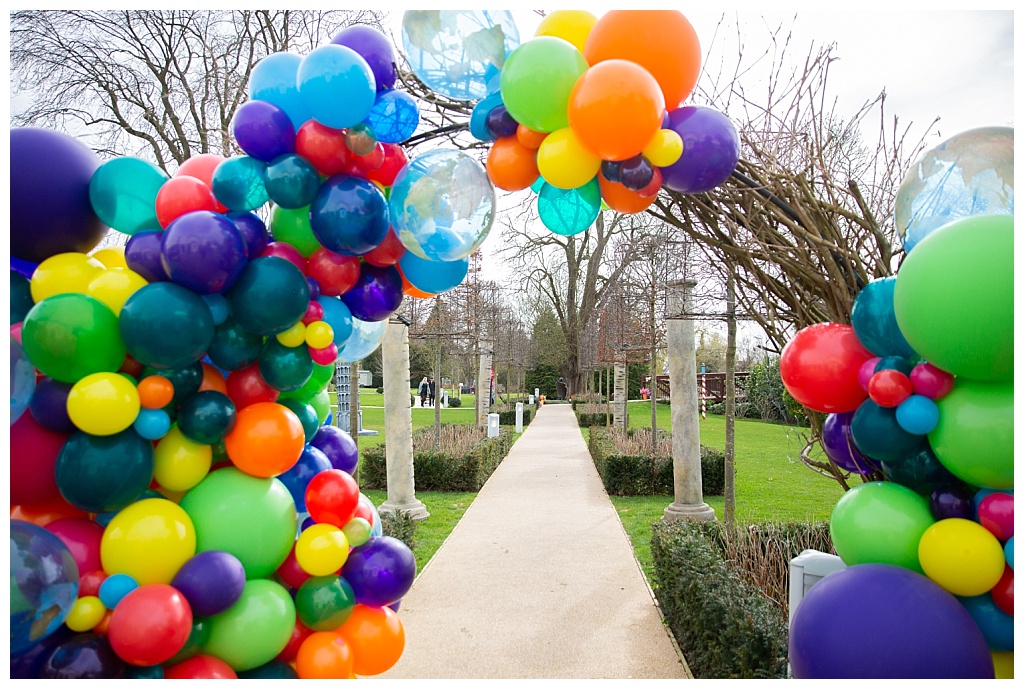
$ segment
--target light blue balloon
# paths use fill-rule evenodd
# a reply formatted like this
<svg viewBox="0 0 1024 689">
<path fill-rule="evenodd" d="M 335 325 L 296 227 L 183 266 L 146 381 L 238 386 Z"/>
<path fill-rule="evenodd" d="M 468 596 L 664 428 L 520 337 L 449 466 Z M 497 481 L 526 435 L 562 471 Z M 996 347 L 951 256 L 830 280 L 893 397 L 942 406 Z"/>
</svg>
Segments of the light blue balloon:
<svg viewBox="0 0 1024 689">
<path fill-rule="evenodd" d="M 543 177 L 544 176 L 538 176 L 537 180 L 532 184 L 530 188 L 534 193 L 539 194 L 545 185 L 547 184 Z"/>
<path fill-rule="evenodd" d="M 324 312 L 322 320 L 332 327 L 334 334 L 334 343 L 340 350 L 352 334 L 353 330 L 353 317 L 348 306 L 337 297 L 327 296 L 321 296 L 317 300 L 323 308 Z"/>
<path fill-rule="evenodd" d="M 479 101 L 472 111 L 469 127 L 471 134 L 477 139 L 484 142 L 490 142 L 496 139 L 490 132 L 486 125 L 487 117 L 491 111 L 499 105 L 503 105 L 503 101 L 500 90 L 491 94 Z"/>
<path fill-rule="evenodd" d="M 419 124 L 420 118 L 419 108 L 414 98 L 407 93 L 395 90 L 387 90 L 378 93 L 375 102 L 366 119 L 366 123 L 372 128 L 378 142 L 385 143 L 400 143 L 412 136 Z"/>
<path fill-rule="evenodd" d="M 157 440 L 164 437 L 169 432 L 171 425 L 171 420 L 168 414 L 162 409 L 150 409 L 142 408 L 133 423 L 133 428 L 139 435 L 147 440 Z"/>
<path fill-rule="evenodd" d="M 26 356 L 20 343 L 11 336 L 10 343 L 10 423 L 16 422 L 28 407 L 35 389 L 36 381 L 36 371 Z"/>
<path fill-rule="evenodd" d="M 98 596 L 105 607 L 111 610 L 129 593 L 139 587 L 138 583 L 134 578 L 127 574 L 121 573 L 114 573 L 109 576 L 100 584 Z"/>
<path fill-rule="evenodd" d="M 330 128 L 342 129 L 359 124 L 367 117 L 376 100 L 376 82 L 371 68 L 363 57 L 347 46 L 328 44 L 314 50 L 303 58 L 296 76 L 300 96 L 314 119 Z"/>
<path fill-rule="evenodd" d="M 226 159 L 215 167 L 212 179 L 212 188 L 217 200 L 232 211 L 251 211 L 261 207 L 270 200 L 265 184 L 266 163 L 246 155 L 239 155 Z"/>
<path fill-rule="evenodd" d="M 302 124 L 311 119 L 311 114 L 299 94 L 296 77 L 303 57 L 289 52 L 278 52 L 264 57 L 253 67 L 248 86 L 250 99 L 270 102 L 285 111 L 297 131 Z"/>
<path fill-rule="evenodd" d="M 454 261 L 434 261 L 423 259 L 407 251 L 399 260 L 399 267 L 406 280 L 412 285 L 421 291 L 434 295 L 445 292 L 459 285 L 465 278 L 468 272 L 469 259 L 465 258 Z"/>
<path fill-rule="evenodd" d="M 935 402 L 929 398 L 921 395 L 911 395 L 896 408 L 896 420 L 902 428 L 909 433 L 916 435 L 927 435 L 938 425 L 939 417 L 939 409 Z"/>
<path fill-rule="evenodd" d="M 593 224 L 601 211 L 601 197 L 599 184 L 596 177 L 577 189 L 561 189 L 550 184 L 544 183 L 538 195 L 538 210 L 541 221 L 547 228 L 556 234 L 570 236 L 583 232 Z"/>
<path fill-rule="evenodd" d="M 1004 553 L 1007 563 L 1011 569 L 1014 569 L 1014 536 L 1011 536 L 1004 545 Z"/>
<path fill-rule="evenodd" d="M 880 357 L 899 356 L 908 359 L 916 358 L 917 354 L 900 331 L 896 318 L 894 306 L 894 295 L 896 284 L 896 275 L 871 281 L 857 294 L 851 312 L 851 324 L 860 343 L 873 354 Z"/>
<path fill-rule="evenodd" d="M 353 318 L 353 332 L 345 342 L 343 347 L 339 347 L 338 362 L 349 363 L 361 360 L 373 353 L 380 345 L 384 335 L 388 320 L 376 321 L 364 321 Z"/>
<path fill-rule="evenodd" d="M 395 178 L 389 200 L 391 222 L 401 242 L 409 251 L 424 259 L 436 261 L 455 261 L 469 256 L 484 242 L 493 224 L 496 202 L 494 189 L 483 166 L 475 159 L 462 151 L 440 149 L 411 159 Z"/>
</svg>

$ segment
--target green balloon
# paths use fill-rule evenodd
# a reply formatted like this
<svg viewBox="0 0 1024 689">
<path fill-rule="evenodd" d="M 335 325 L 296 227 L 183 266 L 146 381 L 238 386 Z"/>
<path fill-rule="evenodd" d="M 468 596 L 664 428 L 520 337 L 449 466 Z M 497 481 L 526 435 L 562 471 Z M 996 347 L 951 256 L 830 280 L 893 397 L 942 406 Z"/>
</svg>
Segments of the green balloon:
<svg viewBox="0 0 1024 689">
<path fill-rule="evenodd" d="M 348 620 L 356 602 L 354 591 L 349 583 L 342 577 L 331 575 L 310 578 L 301 585 L 295 595 L 295 604 L 299 620 L 307 627 L 316 631 L 327 631 L 335 629 Z"/>
<path fill-rule="evenodd" d="M 203 645 L 208 641 L 210 635 L 211 625 L 209 618 L 204 618 L 194 617 L 190 634 L 183 648 L 169 660 L 165 664 L 169 666 L 182 662 L 201 653 Z"/>
<path fill-rule="evenodd" d="M 327 389 L 334 375 L 335 369 L 334 365 L 322 365 L 314 363 L 313 371 L 308 381 L 298 390 L 291 392 L 285 392 L 281 394 L 281 399 L 293 398 L 300 399 L 309 402 L 319 393 Z"/>
<path fill-rule="evenodd" d="M 288 645 L 296 620 L 295 605 L 287 590 L 275 582 L 265 579 L 250 579 L 246 583 L 241 597 L 236 604 L 226 611 L 208 618 L 211 624 L 209 637 L 203 647 L 203 651 L 224 661 L 236 671 L 250 670 L 270 662 Z"/>
<path fill-rule="evenodd" d="M 294 392 L 300 390 L 309 380 L 313 373 L 314 363 L 310 356 L 308 347 L 303 343 L 296 347 L 287 347 L 279 342 L 276 338 L 268 338 L 258 358 L 259 370 L 263 377 L 270 386 L 281 392 Z"/>
<path fill-rule="evenodd" d="M 972 486 L 1001 490 L 1012 489 L 1014 485 L 1014 421 L 1013 382 L 993 383 L 957 378 L 953 390 L 947 395 L 936 402 L 939 409 L 939 421 L 937 427 L 928 435 L 935 457 L 954 475 Z M 915 248 L 915 252 L 934 236 L 930 235 Z"/>
<path fill-rule="evenodd" d="M 919 495 L 909 488 L 892 482 L 873 482 L 859 485 L 847 492 L 837 501 L 831 516 L 830 531 L 835 551 L 848 566 L 870 563 L 891 564 L 924 574 L 918 556 L 918 545 L 922 535 L 934 522 L 927 499 Z"/>
<path fill-rule="evenodd" d="M 244 368 L 256 362 L 264 344 L 264 337 L 246 330 L 230 315 L 225 321 L 215 327 L 213 340 L 207 351 L 210 360 L 217 366 L 228 371 L 232 371 Z"/>
<path fill-rule="evenodd" d="M 294 412 L 299 419 L 303 427 L 305 441 L 307 444 L 312 441 L 321 424 L 318 419 L 318 415 L 316 409 L 309 403 L 303 400 L 291 398 L 285 399 L 278 399 L 278 403 Z"/>
<path fill-rule="evenodd" d="M 189 289 L 169 282 L 155 282 L 143 287 L 130 296 L 122 308 L 119 319 L 121 336 L 129 353 L 139 362 L 157 369 L 173 369 L 185 367 L 199 361 L 205 354 L 214 337 L 213 317 L 205 301 Z"/>
<path fill-rule="evenodd" d="M 237 416 L 235 405 L 225 394 L 214 390 L 206 390 L 192 395 L 181 407 L 177 417 L 178 427 L 187 438 L 197 443 L 211 445 L 221 441 L 234 427 Z"/>
<path fill-rule="evenodd" d="M 229 552 L 240 560 L 249 579 L 270 576 L 286 559 L 294 543 L 296 535 L 296 513 L 294 501 L 288 489 L 277 479 L 250 476 L 233 467 L 226 467 L 212 472 L 182 497 L 180 504 L 192 520 L 197 534 L 197 551 L 218 550 Z"/>
<path fill-rule="evenodd" d="M 170 178 L 161 169 L 145 160 L 132 157 L 119 157 L 102 164 L 94 173 L 89 184 L 89 195 L 93 210 L 103 223 L 120 232 L 131 235 L 141 231 L 160 229 L 155 207 L 157 195 L 161 187 Z"/>
<path fill-rule="evenodd" d="M 325 389 L 315 395 L 310 403 L 315 410 L 320 425 L 323 425 L 331 412 L 330 401 L 330 393 Z"/>
<path fill-rule="evenodd" d="M 950 223 L 928 234 L 902 262 L 897 277 L 894 300 L 897 323 L 906 340 L 923 359 L 941 369 L 965 378 L 990 381 L 1013 380 L 1014 266 L 1013 217 L 1008 215 L 981 215 L 967 217 Z"/>
<path fill-rule="evenodd" d="M 138 435 L 132 428 L 107 436 L 95 436 L 77 431 L 69 437 L 59 452 L 54 470 L 56 486 L 66 501 L 81 510 L 94 513 L 117 511 L 138 500 L 149 487 L 153 479 L 154 459 L 152 443 Z"/>
<path fill-rule="evenodd" d="M 231 313 L 240 326 L 251 333 L 262 335 L 273 335 L 285 331 L 299 321 L 305 315 L 310 299 L 309 286 L 304 275 L 297 266 L 287 260 L 274 256 L 268 256 L 249 261 L 239 278 L 227 293 Z"/>
<path fill-rule="evenodd" d="M 503 103 L 511 116 L 518 122 L 535 131 L 542 132 L 552 132 L 569 126 L 568 117 L 568 106 L 571 93 L 577 81 L 589 66 L 583 55 L 575 46 L 561 38 L 541 36 L 522 43 L 507 58 L 500 74 L 500 89 Z"/>
<path fill-rule="evenodd" d="M 118 318 L 105 304 L 87 295 L 76 293 L 63 293 L 46 298 L 34 305 L 25 317 L 22 330 L 22 347 L 30 362 L 45 375 L 62 382 L 73 383 L 90 374 L 101 372 L 116 372 L 124 362 L 126 351 L 118 326 Z"/>
<path fill-rule="evenodd" d="M 308 258 L 318 249 L 323 247 L 311 229 L 309 206 L 293 209 L 283 208 L 275 204 L 272 210 L 270 222 L 270 228 L 274 241 L 283 241 L 295 247 L 303 257 Z"/>
<path fill-rule="evenodd" d="M 24 321 L 27 314 L 34 305 L 31 293 L 29 280 L 20 274 L 12 270 L 10 273 L 10 325 Z"/>
</svg>

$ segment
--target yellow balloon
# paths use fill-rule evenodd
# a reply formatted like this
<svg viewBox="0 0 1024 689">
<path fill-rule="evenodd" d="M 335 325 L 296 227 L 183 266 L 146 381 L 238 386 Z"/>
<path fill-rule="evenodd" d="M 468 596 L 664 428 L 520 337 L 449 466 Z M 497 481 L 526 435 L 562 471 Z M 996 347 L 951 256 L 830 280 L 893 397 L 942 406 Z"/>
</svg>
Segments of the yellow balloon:
<svg viewBox="0 0 1024 689">
<path fill-rule="evenodd" d="M 154 478 L 163 488 L 177 492 L 186 491 L 194 487 L 208 474 L 212 464 L 212 446 L 195 442 L 184 435 L 178 427 L 174 426 L 158 443 L 154 451 Z"/>
<path fill-rule="evenodd" d="M 34 271 L 30 283 L 31 296 L 36 303 L 47 297 L 64 293 L 86 293 L 89 282 L 101 271 L 105 269 L 104 264 L 97 260 L 82 253 L 69 252 L 54 255 L 41 262 Z"/>
<path fill-rule="evenodd" d="M 968 597 L 981 595 L 991 590 L 1002 576 L 1005 566 L 1005 558 L 1001 544 L 996 537 L 981 525 L 970 520 L 957 518 L 939 520 L 923 533 L 918 546 L 919 560 L 925 575 L 954 595 Z"/>
<path fill-rule="evenodd" d="M 327 323 L 323 321 L 315 321 L 306 326 L 305 335 L 305 341 L 311 349 L 322 349 L 330 346 L 334 339 L 334 332 L 332 327 Z"/>
<path fill-rule="evenodd" d="M 77 599 L 73 605 L 65 621 L 69 629 L 76 632 L 84 632 L 93 629 L 102 621 L 107 609 L 97 596 L 85 596 Z"/>
<path fill-rule="evenodd" d="M 148 498 L 128 505 L 113 517 L 104 531 L 101 542 L 101 562 L 107 574 L 124 573 L 134 578 L 140 586 L 155 583 L 169 584 L 182 565 L 196 554 L 196 531 L 188 514 L 175 503 L 163 498 Z"/>
<path fill-rule="evenodd" d="M 127 268 L 115 268 L 106 269 L 98 273 L 87 285 L 86 294 L 95 298 L 108 306 L 115 315 L 119 314 L 124 304 L 132 294 L 148 284 L 143 276 Z"/>
<path fill-rule="evenodd" d="M 115 247 L 107 247 L 97 250 L 92 255 L 93 258 L 99 261 L 108 268 L 128 268 L 125 256 L 125 246 L 117 246 Z"/>
<path fill-rule="evenodd" d="M 85 376 L 73 385 L 68 395 L 66 406 L 69 417 L 76 427 L 88 434 L 98 436 L 114 435 L 130 427 L 137 417 L 141 407 L 138 391 L 132 380 L 118 373 L 101 372 Z"/>
<path fill-rule="evenodd" d="M 991 654 L 993 659 L 995 674 L 995 679 L 1014 679 L 1013 651 L 993 651 Z"/>
<path fill-rule="evenodd" d="M 582 144 L 572 129 L 567 127 L 551 133 L 544 139 L 537 151 L 537 166 L 545 181 L 553 186 L 564 189 L 575 189 L 591 181 L 600 170 L 601 159 L 588 151 Z"/>
<path fill-rule="evenodd" d="M 347 559 L 349 550 L 349 543 L 343 531 L 339 528 L 330 524 L 314 524 L 303 531 L 298 538 L 295 545 L 295 557 L 300 567 L 307 573 L 313 576 L 324 576 L 334 573 L 342 567 Z"/>
<path fill-rule="evenodd" d="M 597 19 L 596 15 L 584 10 L 556 10 L 543 19 L 535 32 L 535 36 L 551 36 L 561 38 L 571 43 L 582 53 L 588 36 Z"/>
<path fill-rule="evenodd" d="M 651 164 L 657 167 L 666 167 L 678 161 L 683 152 L 683 140 L 678 133 L 670 129 L 660 129 L 645 147 L 642 152 Z"/>
<path fill-rule="evenodd" d="M 286 347 L 294 348 L 303 344 L 306 340 L 306 325 L 300 320 L 296 324 L 284 331 L 276 335 L 277 340 Z"/>
</svg>

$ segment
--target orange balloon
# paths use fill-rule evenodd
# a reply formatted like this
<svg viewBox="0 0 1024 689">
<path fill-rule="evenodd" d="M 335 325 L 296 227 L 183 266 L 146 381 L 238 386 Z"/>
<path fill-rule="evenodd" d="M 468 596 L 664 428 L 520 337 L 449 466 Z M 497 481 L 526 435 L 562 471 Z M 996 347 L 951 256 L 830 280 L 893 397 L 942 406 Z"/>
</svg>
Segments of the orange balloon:
<svg viewBox="0 0 1024 689">
<path fill-rule="evenodd" d="M 428 293 L 418 289 L 408 282 L 401 270 L 400 266 L 396 264 L 402 280 L 403 288 L 403 293 L 411 297 L 423 299 L 435 297 L 437 294 Z"/>
<path fill-rule="evenodd" d="M 489 152 L 486 163 L 487 175 L 495 186 L 506 191 L 518 191 L 530 187 L 537 179 L 540 174 L 537 166 L 536 151 L 523 146 L 519 141 L 517 136 L 510 136 L 495 140 Z"/>
<path fill-rule="evenodd" d="M 202 362 L 203 372 L 203 376 L 201 384 L 198 391 L 200 392 L 210 390 L 220 392 L 227 396 L 227 386 L 225 378 L 215 366 L 206 362 Z"/>
<path fill-rule="evenodd" d="M 534 150 L 538 149 L 548 134 L 543 132 L 538 132 L 531 129 L 520 123 L 517 130 L 516 137 L 521 145 L 529 149 Z"/>
<path fill-rule="evenodd" d="M 168 379 L 159 375 L 150 375 L 140 380 L 137 386 L 141 407 L 148 409 L 162 409 L 171 403 L 174 393 L 174 384 Z"/>
<path fill-rule="evenodd" d="M 89 514 L 73 506 L 61 497 L 59 496 L 45 502 L 28 505 L 10 505 L 10 518 L 31 523 L 42 526 L 63 518 L 75 518 L 90 519 Z"/>
<path fill-rule="evenodd" d="M 297 654 L 295 668 L 300 679 L 349 679 L 353 673 L 353 653 L 346 641 L 337 631 L 312 632 L 302 643 Z"/>
<path fill-rule="evenodd" d="M 110 622 L 113 614 L 113 610 L 107 610 L 106 612 L 98 624 L 91 630 L 92 632 L 100 635 L 107 636 L 109 632 Z"/>
<path fill-rule="evenodd" d="M 404 650 L 405 640 L 404 628 L 397 614 L 388 607 L 376 608 L 356 603 L 348 620 L 337 630 L 349 645 L 353 653 L 355 674 L 365 676 L 377 675 L 390 669 L 399 659 Z"/>
<path fill-rule="evenodd" d="M 604 176 L 599 174 L 598 179 L 602 198 L 611 209 L 624 214 L 634 214 L 642 211 L 651 206 L 657 196 L 657 192 L 645 197 L 639 192 L 628 189 L 620 183 L 610 182 Z"/>
<path fill-rule="evenodd" d="M 689 96 L 697 82 L 701 64 L 701 50 L 696 31 L 683 14 L 675 10 L 615 10 L 605 13 L 592 28 L 585 43 L 584 56 L 591 66 L 610 59 L 630 60 L 645 68 L 659 84 L 667 108 L 673 110 Z"/>
<path fill-rule="evenodd" d="M 300 459 L 305 443 L 304 429 L 297 415 L 286 407 L 275 402 L 257 402 L 243 408 L 237 412 L 235 428 L 224 438 L 225 449 L 231 461 L 239 470 L 256 477 L 267 478 L 277 476 L 289 470 Z"/>
<path fill-rule="evenodd" d="M 665 106 L 664 96 L 653 76 L 638 64 L 625 60 L 614 59 L 604 61 L 588 69 L 577 81 L 570 95 L 568 113 L 570 126 L 584 147 L 603 160 L 621 161 L 639 154 L 661 127 Z"/>
</svg>

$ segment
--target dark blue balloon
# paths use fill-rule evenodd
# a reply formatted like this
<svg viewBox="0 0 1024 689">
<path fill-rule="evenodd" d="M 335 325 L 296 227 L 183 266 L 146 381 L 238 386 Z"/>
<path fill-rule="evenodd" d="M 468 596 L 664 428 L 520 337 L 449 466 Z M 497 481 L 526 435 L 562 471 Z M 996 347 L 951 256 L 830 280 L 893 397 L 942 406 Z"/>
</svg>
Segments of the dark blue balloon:
<svg viewBox="0 0 1024 689">
<path fill-rule="evenodd" d="M 412 136 L 419 124 L 420 117 L 417 103 L 410 95 L 402 91 L 390 90 L 378 92 L 375 103 L 365 121 L 372 129 L 379 143 L 400 143 Z"/>
<path fill-rule="evenodd" d="M 13 256 L 11 258 L 11 270 L 30 280 L 38 266 L 38 262 L 27 261 Z"/>
<path fill-rule="evenodd" d="M 416 563 L 414 555 L 407 545 L 398 539 L 388 536 L 383 536 L 369 539 L 364 545 L 352 549 L 342 569 L 342 576 L 350 583 L 357 602 L 372 607 L 380 607 L 388 605 L 403 598 L 412 586 L 416 573 Z"/>
<path fill-rule="evenodd" d="M 934 489 L 929 497 L 929 505 L 933 516 L 937 521 L 942 519 L 957 518 L 969 520 L 973 519 L 973 508 L 972 499 L 975 491 L 962 484 L 957 483 L 942 485 Z"/>
<path fill-rule="evenodd" d="M 295 152 L 296 129 L 286 112 L 278 106 L 266 101 L 250 100 L 240 106 L 231 122 L 232 132 L 240 148 L 249 156 L 265 162 L 269 162 L 282 155 Z"/>
<path fill-rule="evenodd" d="M 249 259 L 254 259 L 260 256 L 270 240 L 270 234 L 261 218 L 253 212 L 229 212 L 227 215 L 235 224 L 244 241 Z"/>
<path fill-rule="evenodd" d="M 166 273 L 174 282 L 200 295 L 222 293 L 231 287 L 238 278 L 248 261 L 247 247 L 234 222 L 223 214 L 207 211 L 194 211 L 185 214 L 172 221 L 163 234 L 161 242 L 161 262 Z"/>
<path fill-rule="evenodd" d="M 621 183 L 622 179 L 621 177 L 622 165 L 622 161 L 601 161 L 601 173 L 608 182 Z"/>
<path fill-rule="evenodd" d="M 265 186 L 271 201 L 284 209 L 297 209 L 310 205 L 320 186 L 320 177 L 313 165 L 303 157 L 296 154 L 287 154 L 274 159 L 265 169 Z"/>
<path fill-rule="evenodd" d="M 310 445 L 320 450 L 328 459 L 333 469 L 337 469 L 353 475 L 358 464 L 358 447 L 349 433 L 342 429 L 335 426 L 325 425 L 318 430 Z"/>
<path fill-rule="evenodd" d="M 61 624 L 53 632 L 22 651 L 11 653 L 10 658 L 10 679 L 38 679 L 43 666 L 55 649 L 76 635 L 66 625 Z"/>
<path fill-rule="evenodd" d="M 318 300 L 321 295 L 321 288 L 319 282 L 315 278 L 307 276 L 307 283 L 309 287 L 311 301 Z"/>
<path fill-rule="evenodd" d="M 106 636 L 92 633 L 82 633 L 74 636 L 55 648 L 45 661 L 39 671 L 38 679 L 73 679 L 78 680 L 101 679 L 121 679 L 126 677 L 130 666 L 114 652 Z"/>
<path fill-rule="evenodd" d="M 858 293 L 851 311 L 851 324 L 859 340 L 870 351 L 879 357 L 900 356 L 908 359 L 918 356 L 904 337 L 897 323 L 894 308 L 894 294 L 896 283 L 896 275 L 871 281 Z"/>
<path fill-rule="evenodd" d="M 10 324 L 12 325 L 23 321 L 25 317 L 34 305 L 31 293 L 30 283 L 28 278 L 11 269 L 10 274 Z"/>
<path fill-rule="evenodd" d="M 224 370 L 231 371 L 243 368 L 256 362 L 265 342 L 263 336 L 248 331 L 244 328 L 233 318 L 229 316 L 225 321 L 215 327 L 214 338 L 208 349 L 208 357 L 215 366 Z"/>
<path fill-rule="evenodd" d="M 957 483 L 958 479 L 938 461 L 927 440 L 923 440 L 916 450 L 909 452 L 903 456 L 887 461 L 881 461 L 882 471 L 889 480 L 905 486 L 923 496 L 930 496 L 939 486 Z"/>
<path fill-rule="evenodd" d="M 330 461 L 322 451 L 311 444 L 307 444 L 297 462 L 287 471 L 275 477 L 282 482 L 292 495 L 298 512 L 306 512 L 305 494 L 309 483 L 315 475 L 333 468 Z"/>
<path fill-rule="evenodd" d="M 385 239 L 389 226 L 389 215 L 388 202 L 379 188 L 368 180 L 346 175 L 334 175 L 324 182 L 310 206 L 310 226 L 318 241 L 329 250 L 347 256 L 363 255 L 376 247 Z"/>
<path fill-rule="evenodd" d="M 503 104 L 497 106 L 490 111 L 486 118 L 486 126 L 489 133 L 496 138 L 505 138 L 515 135 L 518 129 L 518 123 L 507 110 Z"/>
<path fill-rule="evenodd" d="M 125 246 L 125 258 L 127 266 L 151 283 L 156 282 L 165 282 L 170 280 L 163 266 L 161 258 L 162 240 L 163 232 L 158 230 L 138 232 L 130 237 Z"/>
<path fill-rule="evenodd" d="M 622 161 L 620 168 L 620 181 L 626 188 L 634 191 L 638 191 L 643 189 L 650 184 L 653 179 L 654 173 L 654 167 L 641 155 L 637 155 L 632 158 Z"/>
<path fill-rule="evenodd" d="M 883 408 L 868 398 L 859 406 L 851 423 L 851 434 L 857 447 L 863 454 L 877 462 L 886 462 L 895 465 L 917 451 L 924 440 L 921 436 L 912 435 L 901 428 L 896 418 L 895 408 Z"/>
<path fill-rule="evenodd" d="M 273 660 L 265 664 L 248 670 L 237 671 L 237 675 L 239 679 L 281 679 L 285 680 L 294 679 L 298 679 L 298 675 L 294 668 L 288 663 L 280 660 Z"/>
<path fill-rule="evenodd" d="M 365 321 L 382 321 L 391 316 L 400 306 L 404 295 L 401 275 L 395 266 L 378 267 L 364 262 L 360 270 L 360 274 L 352 288 L 341 295 L 341 299 L 349 309 L 355 318 Z"/>
<path fill-rule="evenodd" d="M 465 258 L 453 261 L 434 261 L 421 258 L 410 251 L 406 251 L 399 261 L 399 267 L 408 282 L 421 291 L 431 294 L 437 294 L 448 291 L 461 283 L 468 273 L 469 259 Z"/>
<path fill-rule="evenodd" d="M 67 410 L 67 400 L 72 384 L 54 380 L 48 377 L 37 380 L 32 397 L 29 403 L 29 411 L 35 421 L 40 425 L 54 432 L 70 434 L 78 429 L 70 419 Z"/>
</svg>

